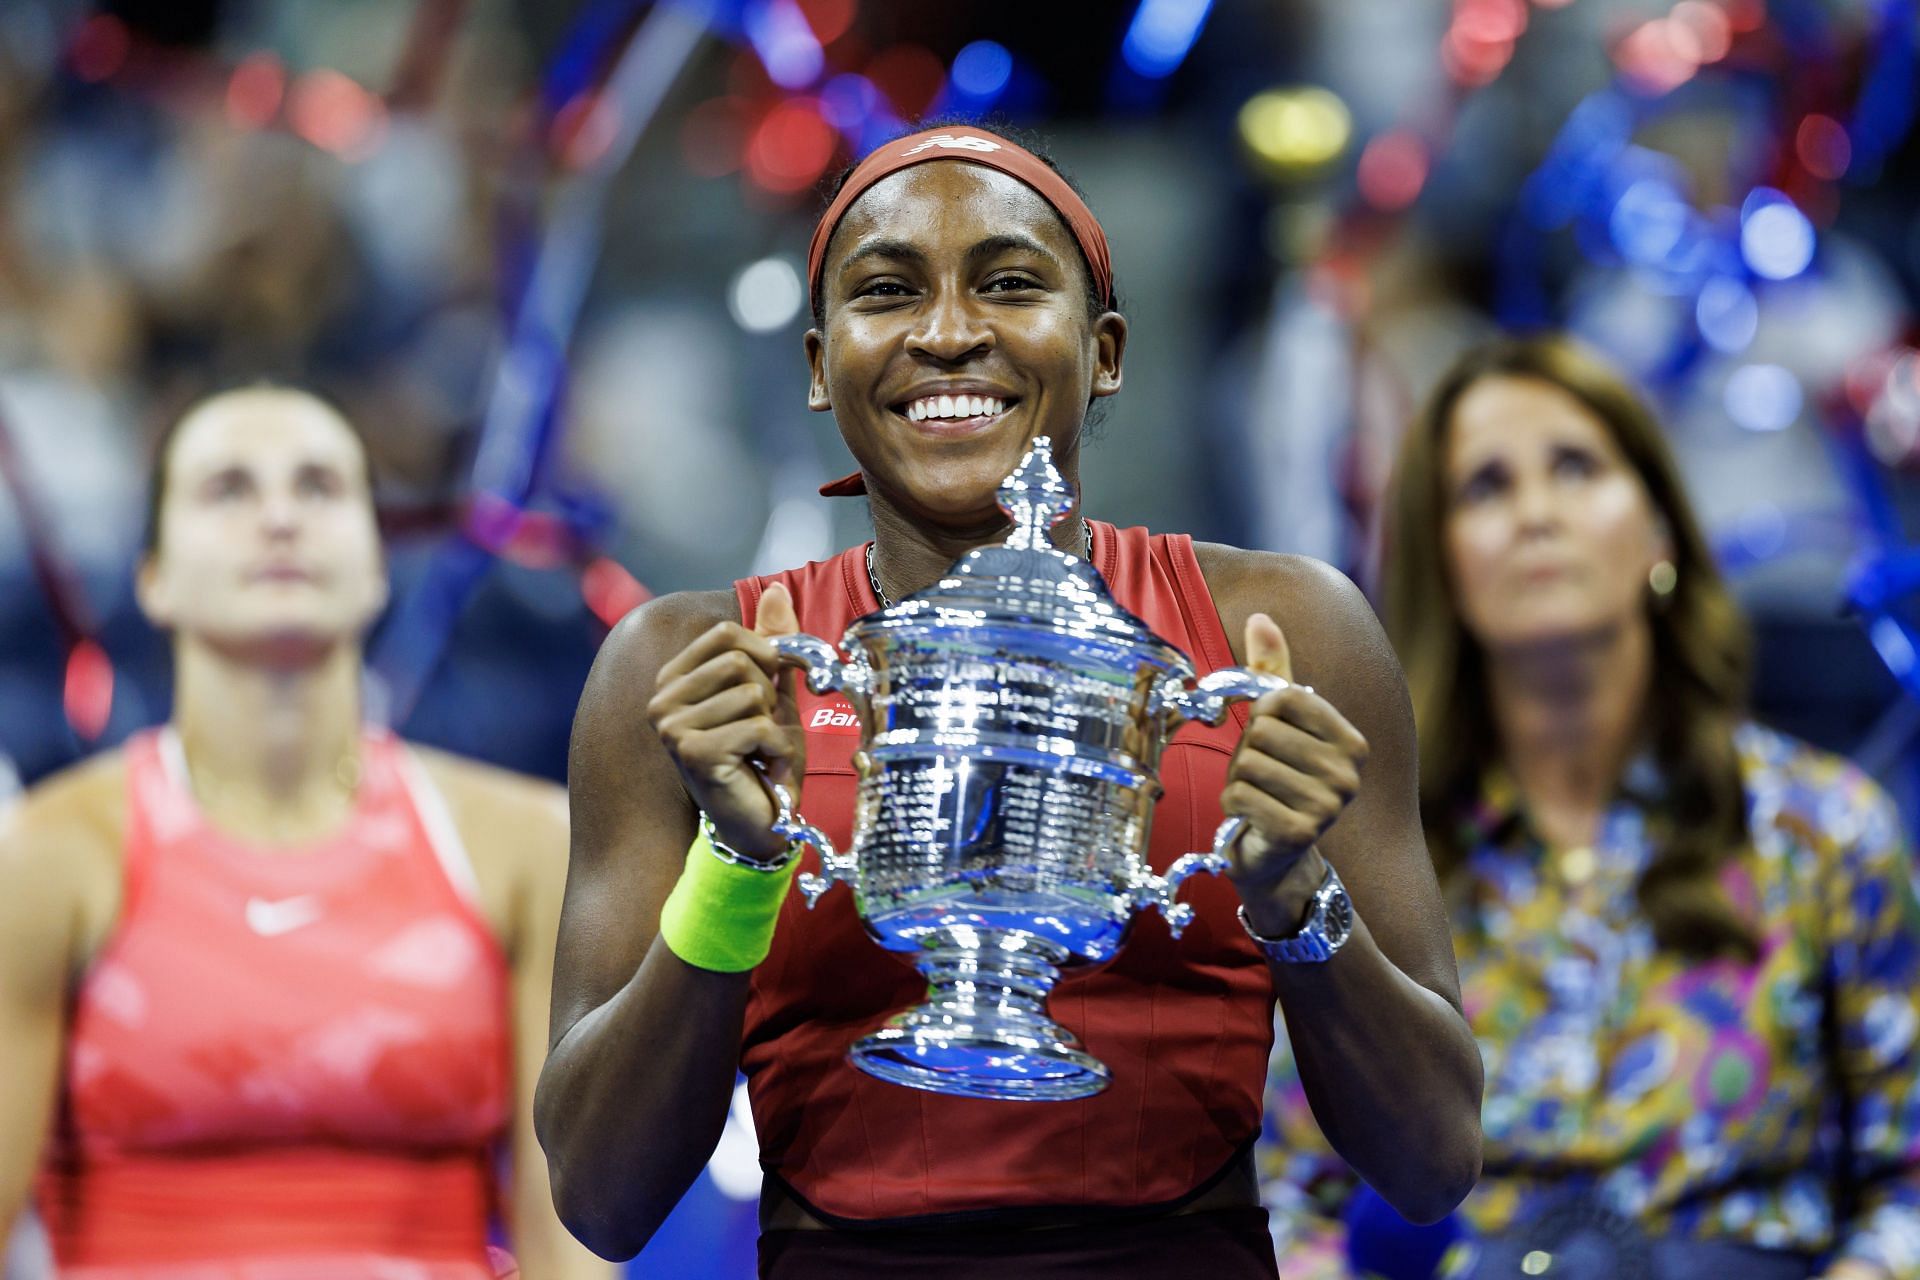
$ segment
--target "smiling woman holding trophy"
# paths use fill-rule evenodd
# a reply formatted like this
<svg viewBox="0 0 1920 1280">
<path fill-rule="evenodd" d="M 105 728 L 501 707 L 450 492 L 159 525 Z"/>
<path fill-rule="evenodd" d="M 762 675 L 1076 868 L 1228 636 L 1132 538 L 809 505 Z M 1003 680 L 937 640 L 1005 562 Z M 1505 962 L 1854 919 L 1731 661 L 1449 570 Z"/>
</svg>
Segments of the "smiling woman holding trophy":
<svg viewBox="0 0 1920 1280">
<path fill-rule="evenodd" d="M 861 470 L 822 491 L 869 498 L 876 538 L 831 559 L 719 591 L 667 596 L 633 613 L 607 641 L 580 705 L 572 750 L 573 852 L 555 976 L 554 1038 L 535 1111 L 563 1221 L 600 1253 L 624 1257 L 642 1246 L 706 1162 L 725 1120 L 736 1068 L 746 1071 L 767 1177 L 761 1206 L 763 1274 L 831 1275 L 901 1257 L 921 1276 L 1155 1274 L 1176 1266 L 1226 1277 L 1273 1275 L 1274 1260 L 1250 1165 L 1277 998 L 1319 1119 L 1338 1149 L 1407 1217 L 1433 1220 L 1464 1196 L 1479 1169 L 1480 1058 L 1459 1011 L 1453 955 L 1416 808 L 1414 735 L 1402 677 L 1369 607 L 1348 581 L 1319 563 L 1096 522 L 1080 513 L 1077 460 L 1088 406 L 1119 391 L 1127 336 L 1100 223 L 1053 166 L 998 133 L 957 125 L 886 143 L 849 173 L 812 239 L 809 407 L 833 413 Z"/>
</svg>

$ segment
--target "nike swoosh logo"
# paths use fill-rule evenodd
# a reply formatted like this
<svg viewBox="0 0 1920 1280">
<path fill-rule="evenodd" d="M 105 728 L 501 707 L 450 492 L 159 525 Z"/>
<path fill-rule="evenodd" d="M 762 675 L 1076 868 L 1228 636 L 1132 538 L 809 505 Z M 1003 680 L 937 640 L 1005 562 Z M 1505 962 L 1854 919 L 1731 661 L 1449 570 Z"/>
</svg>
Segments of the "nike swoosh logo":
<svg viewBox="0 0 1920 1280">
<path fill-rule="evenodd" d="M 283 900 L 271 901 L 255 897 L 248 900 L 245 909 L 245 921 L 253 931 L 264 937 L 279 936 L 319 920 L 324 913 L 321 903 L 313 896 L 303 895 Z"/>
</svg>

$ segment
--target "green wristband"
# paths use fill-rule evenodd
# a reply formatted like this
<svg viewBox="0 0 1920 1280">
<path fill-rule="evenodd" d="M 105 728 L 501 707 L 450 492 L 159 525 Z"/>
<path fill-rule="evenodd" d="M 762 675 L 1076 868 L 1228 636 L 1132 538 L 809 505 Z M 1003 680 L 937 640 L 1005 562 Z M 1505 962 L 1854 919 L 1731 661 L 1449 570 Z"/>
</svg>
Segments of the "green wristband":
<svg viewBox="0 0 1920 1280">
<path fill-rule="evenodd" d="M 686 963 L 710 971 L 735 974 L 753 969 L 769 954 L 776 921 L 799 859 L 794 857 L 775 870 L 757 870 L 725 860 L 715 850 L 707 832 L 700 831 L 689 848 L 685 869 L 662 909 L 659 934 L 670 950 Z"/>
</svg>

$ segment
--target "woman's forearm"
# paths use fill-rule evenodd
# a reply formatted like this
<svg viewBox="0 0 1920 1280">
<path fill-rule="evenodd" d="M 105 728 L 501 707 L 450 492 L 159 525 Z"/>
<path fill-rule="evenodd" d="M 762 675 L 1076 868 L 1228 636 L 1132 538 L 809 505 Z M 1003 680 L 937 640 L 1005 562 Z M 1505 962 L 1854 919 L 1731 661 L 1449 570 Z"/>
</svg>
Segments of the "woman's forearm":
<svg viewBox="0 0 1920 1280">
<path fill-rule="evenodd" d="M 1404 974 L 1380 949 L 1363 920 L 1356 920 L 1351 938 L 1337 954 L 1324 963 L 1270 965 L 1300 1075 L 1317 1122 L 1335 1150 L 1404 1216 L 1415 1222 L 1432 1222 L 1454 1209 L 1471 1189 L 1480 1172 L 1482 1065 L 1478 1049 L 1463 1017 L 1446 999 Z"/>
<path fill-rule="evenodd" d="M 707 1164 L 724 1126 L 734 1088 L 750 974 L 718 974 L 687 965 L 656 939 L 633 979 L 604 1004 L 579 1019 L 549 1053 L 536 1097 L 535 1123 L 548 1163 L 556 1209 L 568 1229 L 601 1256 L 624 1260 L 640 1250 Z"/>
</svg>

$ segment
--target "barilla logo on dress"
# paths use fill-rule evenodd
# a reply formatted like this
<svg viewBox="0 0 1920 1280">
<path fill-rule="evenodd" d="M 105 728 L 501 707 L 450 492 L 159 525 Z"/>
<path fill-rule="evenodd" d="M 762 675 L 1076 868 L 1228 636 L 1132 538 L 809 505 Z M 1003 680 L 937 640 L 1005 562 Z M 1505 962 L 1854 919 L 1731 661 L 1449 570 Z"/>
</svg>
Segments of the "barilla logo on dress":
<svg viewBox="0 0 1920 1280">
<path fill-rule="evenodd" d="M 844 699 L 816 706 L 804 719 L 804 726 L 807 731 L 858 736 L 861 731 L 860 721 L 848 703 Z"/>
<path fill-rule="evenodd" d="M 932 148 L 968 150 L 985 153 L 1002 149 L 1001 144 L 988 139 L 975 136 L 958 136 L 950 134 L 938 134 L 900 153 L 903 158 L 912 156 Z"/>
</svg>

